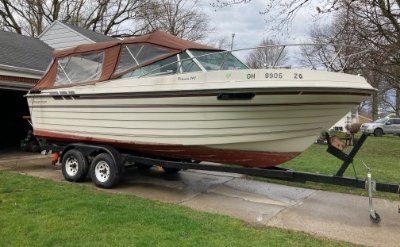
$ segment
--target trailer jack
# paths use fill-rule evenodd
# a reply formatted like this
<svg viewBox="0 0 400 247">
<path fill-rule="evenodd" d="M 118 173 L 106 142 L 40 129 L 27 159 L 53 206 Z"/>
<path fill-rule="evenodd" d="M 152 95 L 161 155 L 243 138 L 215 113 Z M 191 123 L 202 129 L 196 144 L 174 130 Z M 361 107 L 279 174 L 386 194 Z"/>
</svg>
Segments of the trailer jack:
<svg viewBox="0 0 400 247">
<path fill-rule="evenodd" d="M 367 179 L 365 182 L 366 190 L 368 191 L 369 207 L 369 214 L 371 222 L 375 224 L 379 224 L 381 220 L 380 216 L 376 211 L 374 208 L 373 203 L 373 192 L 376 192 L 376 181 L 373 180 L 372 177 L 371 169 L 362 161 L 363 165 L 367 168 Z"/>
<path fill-rule="evenodd" d="M 397 193 L 399 196 L 399 202 L 400 200 L 400 184 L 399 184 Z M 400 215 L 400 204 L 398 207 L 398 212 Z"/>
</svg>

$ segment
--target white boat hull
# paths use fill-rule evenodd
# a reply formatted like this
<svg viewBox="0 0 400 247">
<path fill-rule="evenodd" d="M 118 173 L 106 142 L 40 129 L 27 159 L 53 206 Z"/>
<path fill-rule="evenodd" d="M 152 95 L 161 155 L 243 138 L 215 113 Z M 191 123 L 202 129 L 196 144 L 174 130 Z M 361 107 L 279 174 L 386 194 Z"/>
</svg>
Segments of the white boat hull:
<svg viewBox="0 0 400 247">
<path fill-rule="evenodd" d="M 35 135 L 43 138 L 67 141 L 78 141 L 104 143 L 153 155 L 175 158 L 218 162 L 260 167 L 268 167 L 277 165 L 293 158 L 310 146 L 322 130 L 327 129 L 350 110 L 364 100 L 372 89 L 361 77 L 332 73 L 323 81 L 307 79 L 285 81 L 284 87 L 278 84 L 284 82 L 277 80 L 238 80 L 250 74 L 261 77 L 267 71 L 259 70 L 250 72 L 236 71 L 230 72 L 230 80 L 219 81 L 227 72 L 212 72 L 216 75 L 205 77 L 204 73 L 194 73 L 185 77 L 194 79 L 182 80 L 182 75 L 177 75 L 136 79 L 117 80 L 84 86 L 47 90 L 37 94 L 28 95 Z M 245 99 L 234 98 L 226 100 L 217 99 L 222 95 L 236 96 L 244 93 Z M 318 71 L 300 71 L 303 77 L 313 78 Z M 165 85 L 165 80 L 176 81 Z M 294 73 L 282 69 L 283 73 Z M 327 83 L 330 79 L 337 83 Z"/>
</svg>

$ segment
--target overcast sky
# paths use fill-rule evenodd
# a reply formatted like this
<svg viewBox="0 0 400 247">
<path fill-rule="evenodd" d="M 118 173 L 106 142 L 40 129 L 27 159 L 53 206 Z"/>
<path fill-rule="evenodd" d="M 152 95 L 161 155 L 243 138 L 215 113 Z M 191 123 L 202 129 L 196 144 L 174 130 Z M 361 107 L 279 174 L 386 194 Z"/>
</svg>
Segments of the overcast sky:
<svg viewBox="0 0 400 247">
<path fill-rule="evenodd" d="M 274 38 L 274 37 L 270 30 L 271 26 L 266 21 L 264 16 L 259 14 L 259 10 L 264 10 L 266 6 L 266 2 L 261 0 L 253 0 L 247 4 L 243 4 L 235 5 L 223 8 L 212 8 L 209 3 L 216 2 L 213 0 L 201 0 L 201 9 L 210 19 L 210 24 L 215 30 L 213 36 L 216 40 L 225 37 L 231 42 L 232 33 L 235 33 L 234 44 L 234 48 L 247 48 L 257 46 L 263 38 Z M 292 24 L 289 35 L 289 38 L 284 30 L 279 38 L 284 43 L 297 43 L 306 41 L 308 37 L 308 33 L 312 26 L 313 22 L 312 15 L 316 13 L 315 8 L 311 7 L 307 7 L 299 12 Z"/>
</svg>

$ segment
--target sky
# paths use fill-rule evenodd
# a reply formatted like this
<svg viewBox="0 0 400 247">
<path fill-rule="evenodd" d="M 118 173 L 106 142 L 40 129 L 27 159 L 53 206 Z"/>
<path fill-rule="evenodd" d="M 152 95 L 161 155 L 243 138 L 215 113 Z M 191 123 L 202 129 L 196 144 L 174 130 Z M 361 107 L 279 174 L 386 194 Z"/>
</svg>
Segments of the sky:
<svg viewBox="0 0 400 247">
<path fill-rule="evenodd" d="M 299 11 L 289 31 L 289 35 L 284 31 L 280 33 L 280 37 L 275 37 L 270 30 L 272 26 L 265 21 L 266 17 L 258 13 L 266 8 L 266 0 L 253 0 L 247 4 L 240 4 L 222 8 L 215 8 L 209 5 L 215 0 L 201 0 L 200 9 L 209 17 L 211 26 L 215 29 L 211 36 L 215 39 L 221 39 L 225 36 L 231 42 L 232 33 L 235 33 L 234 44 L 234 48 L 244 48 L 255 47 L 265 38 L 277 38 L 284 43 L 300 43 L 308 40 L 308 34 L 313 24 L 313 16 L 316 12 L 315 7 L 310 6 Z"/>
</svg>

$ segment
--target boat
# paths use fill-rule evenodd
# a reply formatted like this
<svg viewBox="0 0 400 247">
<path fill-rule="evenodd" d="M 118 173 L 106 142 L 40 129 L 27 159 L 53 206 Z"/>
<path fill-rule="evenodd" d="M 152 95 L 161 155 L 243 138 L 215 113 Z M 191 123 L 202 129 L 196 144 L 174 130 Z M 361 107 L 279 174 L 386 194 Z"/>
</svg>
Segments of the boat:
<svg viewBox="0 0 400 247">
<path fill-rule="evenodd" d="M 181 39 L 163 32 L 155 32 L 143 36 L 107 42 L 81 45 L 67 49 L 55 51 L 53 61 L 43 78 L 26 95 L 29 106 L 34 135 L 42 140 L 49 141 L 89 143 L 107 145 L 153 157 L 175 160 L 205 161 L 249 167 L 268 168 L 287 162 L 301 153 L 313 143 L 323 130 L 327 129 L 348 112 L 369 96 L 374 90 L 362 76 L 316 70 L 279 68 L 263 69 L 250 69 L 230 52 Z"/>
</svg>

